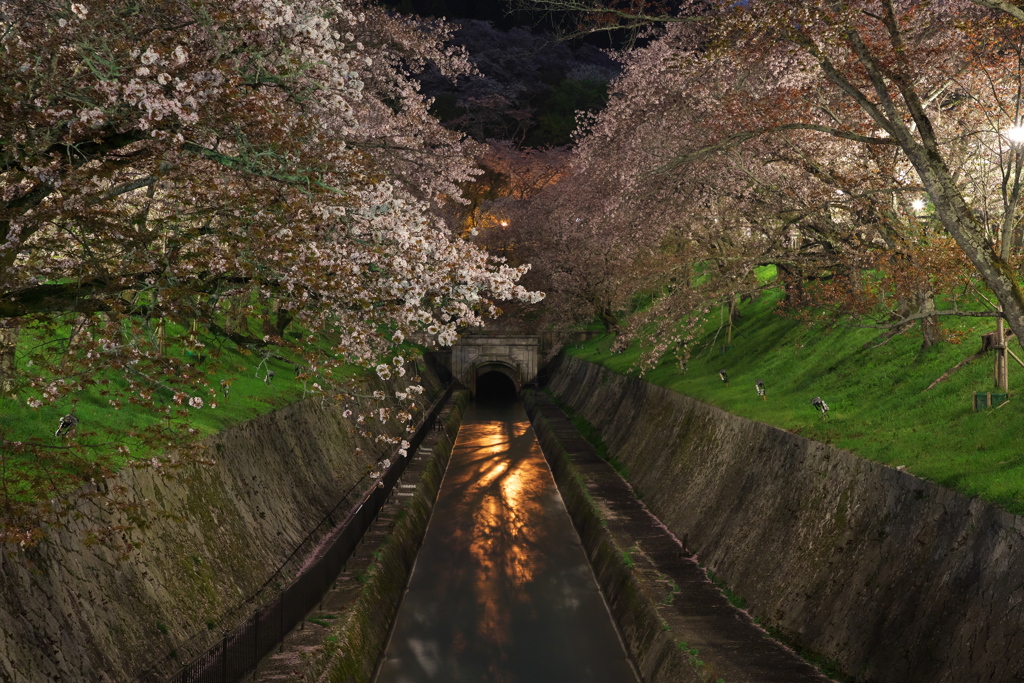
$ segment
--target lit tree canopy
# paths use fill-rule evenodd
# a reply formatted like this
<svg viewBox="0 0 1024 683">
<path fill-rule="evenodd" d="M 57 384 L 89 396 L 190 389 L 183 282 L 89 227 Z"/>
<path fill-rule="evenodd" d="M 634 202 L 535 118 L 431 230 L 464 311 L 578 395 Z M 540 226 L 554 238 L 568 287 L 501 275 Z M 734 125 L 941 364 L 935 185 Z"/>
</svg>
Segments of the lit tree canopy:
<svg viewBox="0 0 1024 683">
<path fill-rule="evenodd" d="M 433 204 L 459 198 L 458 184 L 473 177 L 472 148 L 431 119 L 413 74 L 430 63 L 452 77 L 469 69 L 464 53 L 444 47 L 447 28 L 403 19 L 356 0 L 117 1 L 41 2 L 0 1 L 0 313 L 9 336 L 30 325 L 75 325 L 59 353 L 61 370 L 33 379 L 50 399 L 88 382 L 92 369 L 164 364 L 159 352 L 169 322 L 190 329 L 181 343 L 201 346 L 203 335 L 220 335 L 248 345 L 284 344 L 285 329 L 331 334 L 331 353 L 308 361 L 321 369 L 334 362 L 372 362 L 414 330 L 423 330 L 442 343 L 452 343 L 458 326 L 479 324 L 498 300 L 539 298 L 515 284 L 526 268 L 510 268 L 446 231 L 432 215 Z M 263 320 L 258 334 L 231 322 L 231 312 Z"/>
<path fill-rule="evenodd" d="M 573 13 L 584 30 L 660 24 L 646 46 L 628 52 L 623 76 L 613 84 L 610 105 L 589 127 L 573 166 L 605 177 L 605 192 L 614 192 L 622 209 L 602 229 L 638 231 L 664 239 L 666 297 L 658 305 L 685 300 L 687 310 L 705 309 L 715 296 L 741 292 L 752 266 L 772 262 L 805 278 L 849 273 L 853 291 L 855 274 L 887 260 L 902 275 L 891 283 L 913 305 L 896 307 L 894 323 L 965 311 L 936 311 L 933 298 L 943 279 L 974 273 L 991 289 L 1018 338 L 1024 330 L 1024 298 L 1016 265 L 1020 241 L 1021 144 L 1014 130 L 1021 122 L 1023 28 L 1005 3 L 943 2 L 826 2 L 686 3 L 672 13 L 652 3 L 537 0 L 533 5 Z M 699 278 L 681 271 L 686 264 L 701 266 Z"/>
</svg>

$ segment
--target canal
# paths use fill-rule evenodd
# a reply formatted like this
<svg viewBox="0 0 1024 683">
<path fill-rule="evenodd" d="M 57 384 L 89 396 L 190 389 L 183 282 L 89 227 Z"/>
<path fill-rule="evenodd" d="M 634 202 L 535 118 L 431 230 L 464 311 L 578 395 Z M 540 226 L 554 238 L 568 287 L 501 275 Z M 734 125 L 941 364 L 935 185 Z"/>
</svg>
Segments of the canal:
<svg viewBox="0 0 1024 683">
<path fill-rule="evenodd" d="M 522 405 L 513 399 L 496 399 L 471 405 L 466 413 L 439 496 L 378 674 L 377 683 L 638 683 L 612 621 Z"/>
</svg>

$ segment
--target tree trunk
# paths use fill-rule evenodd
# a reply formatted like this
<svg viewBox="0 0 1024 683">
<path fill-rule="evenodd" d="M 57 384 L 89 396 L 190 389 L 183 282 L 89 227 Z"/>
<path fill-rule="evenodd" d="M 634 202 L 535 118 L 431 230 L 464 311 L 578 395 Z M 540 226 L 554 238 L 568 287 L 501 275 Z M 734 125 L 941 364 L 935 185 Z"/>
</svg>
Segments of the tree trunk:
<svg viewBox="0 0 1024 683">
<path fill-rule="evenodd" d="M 736 302 L 734 294 L 730 300 L 729 308 L 726 346 L 731 346 L 732 342 L 732 336 L 734 321 L 736 310 Z"/>
<path fill-rule="evenodd" d="M 940 332 L 940 324 L 938 316 L 929 316 L 921 319 L 922 341 L 922 350 L 925 350 L 937 344 L 941 341 Z M 928 291 L 919 293 L 920 313 L 934 312 L 936 308 L 934 298 L 934 292 Z"/>
<path fill-rule="evenodd" d="M 162 356 L 166 353 L 166 321 L 163 316 L 159 316 L 152 322 L 153 328 L 154 341 L 157 353 Z M 155 311 L 160 312 L 162 292 L 158 289 L 152 293 L 152 304 Z"/>
<path fill-rule="evenodd" d="M 238 333 L 244 335 L 249 335 L 250 333 L 244 302 L 237 296 L 231 296 L 226 298 L 226 308 L 223 328 L 229 333 Z"/>
<path fill-rule="evenodd" d="M 994 346 L 994 382 L 997 389 L 1004 391 L 1008 391 L 1008 369 L 1007 344 L 1004 326 L 1003 318 L 999 317 L 997 321 Z M 1003 307 L 1000 306 L 1000 313 Z"/>
<path fill-rule="evenodd" d="M 16 319 L 0 320 L 0 391 L 4 396 L 11 395 L 16 387 L 17 370 L 16 363 L 16 350 L 21 328 L 20 322 Z"/>
<path fill-rule="evenodd" d="M 280 302 L 276 299 L 271 299 L 267 307 L 268 310 L 264 313 L 261 326 L 261 330 L 264 335 L 278 335 L 278 324 L 274 319 L 280 320 L 280 313 L 281 309 Z"/>
<path fill-rule="evenodd" d="M 292 321 L 294 319 L 290 311 L 282 308 L 278 311 L 275 326 L 275 331 L 277 335 L 283 339 L 285 331 Z"/>
<path fill-rule="evenodd" d="M 616 334 L 617 336 L 619 329 L 619 320 L 609 306 L 599 306 L 597 312 L 597 314 L 604 327 L 606 332 Z"/>
</svg>

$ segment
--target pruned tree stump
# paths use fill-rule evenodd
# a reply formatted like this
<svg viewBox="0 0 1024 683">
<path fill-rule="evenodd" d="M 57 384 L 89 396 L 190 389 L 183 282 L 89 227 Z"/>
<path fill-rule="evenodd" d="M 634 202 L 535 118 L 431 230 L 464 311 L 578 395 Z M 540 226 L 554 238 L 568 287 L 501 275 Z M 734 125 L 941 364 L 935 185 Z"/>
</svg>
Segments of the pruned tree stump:
<svg viewBox="0 0 1024 683">
<path fill-rule="evenodd" d="M 973 392 L 973 406 L 974 412 L 979 412 L 986 408 L 998 407 L 1009 400 L 1009 394 L 1005 393 L 981 392 Z"/>
</svg>

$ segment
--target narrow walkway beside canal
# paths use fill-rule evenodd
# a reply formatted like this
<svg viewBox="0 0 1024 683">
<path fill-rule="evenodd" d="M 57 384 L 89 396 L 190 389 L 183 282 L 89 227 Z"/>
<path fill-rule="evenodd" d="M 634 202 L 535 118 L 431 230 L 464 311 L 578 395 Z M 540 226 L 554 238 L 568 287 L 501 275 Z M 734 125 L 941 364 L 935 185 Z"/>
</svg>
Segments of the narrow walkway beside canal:
<svg viewBox="0 0 1024 683">
<path fill-rule="evenodd" d="M 467 411 L 432 518 L 378 676 L 378 683 L 480 683 L 636 683 L 637 679 L 613 625 L 583 551 L 521 404 L 511 402 L 471 406 Z"/>
</svg>

